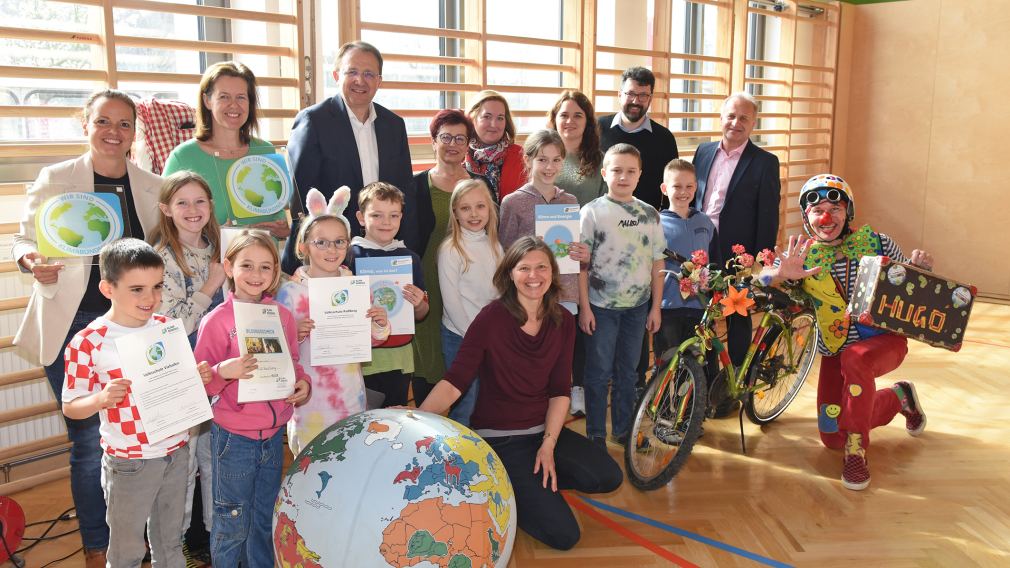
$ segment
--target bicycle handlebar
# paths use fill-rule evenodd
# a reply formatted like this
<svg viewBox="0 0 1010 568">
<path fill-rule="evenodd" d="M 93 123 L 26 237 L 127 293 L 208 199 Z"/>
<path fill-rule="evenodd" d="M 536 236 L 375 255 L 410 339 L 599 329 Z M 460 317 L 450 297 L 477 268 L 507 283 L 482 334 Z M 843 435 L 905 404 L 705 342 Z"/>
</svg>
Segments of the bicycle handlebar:
<svg viewBox="0 0 1010 568">
<path fill-rule="evenodd" d="M 691 260 L 669 249 L 665 249 L 664 254 L 668 260 L 676 262 L 683 263 Z"/>
</svg>

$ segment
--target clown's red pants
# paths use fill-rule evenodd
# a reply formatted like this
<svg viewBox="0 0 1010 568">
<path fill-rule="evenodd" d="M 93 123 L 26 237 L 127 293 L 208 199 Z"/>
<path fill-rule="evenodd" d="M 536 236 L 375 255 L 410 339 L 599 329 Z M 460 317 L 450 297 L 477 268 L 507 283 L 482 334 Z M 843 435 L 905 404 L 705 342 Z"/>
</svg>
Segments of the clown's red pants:
<svg viewBox="0 0 1010 568">
<path fill-rule="evenodd" d="M 876 390 L 875 379 L 897 368 L 907 355 L 907 340 L 901 336 L 885 333 L 854 343 L 836 356 L 822 357 L 820 368 L 817 400 L 818 414 L 818 426 L 822 441 L 828 448 L 843 449 L 848 432 L 862 434 L 863 448 L 869 447 L 869 430 L 889 423 L 901 409 L 899 398 L 891 388 Z"/>
</svg>

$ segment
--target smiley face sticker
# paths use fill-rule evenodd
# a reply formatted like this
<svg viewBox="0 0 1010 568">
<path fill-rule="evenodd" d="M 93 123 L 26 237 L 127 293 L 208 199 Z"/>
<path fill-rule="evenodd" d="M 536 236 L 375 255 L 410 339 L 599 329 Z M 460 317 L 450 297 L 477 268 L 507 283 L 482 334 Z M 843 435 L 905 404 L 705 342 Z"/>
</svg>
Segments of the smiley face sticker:
<svg viewBox="0 0 1010 568">
<path fill-rule="evenodd" d="M 859 397 L 862 393 L 862 387 L 857 384 L 850 384 L 849 387 L 849 392 L 852 397 Z"/>
<path fill-rule="evenodd" d="M 841 413 L 841 406 L 834 404 L 823 404 L 819 406 L 818 419 L 818 428 L 820 432 L 829 434 L 839 432 L 837 419 Z"/>
</svg>

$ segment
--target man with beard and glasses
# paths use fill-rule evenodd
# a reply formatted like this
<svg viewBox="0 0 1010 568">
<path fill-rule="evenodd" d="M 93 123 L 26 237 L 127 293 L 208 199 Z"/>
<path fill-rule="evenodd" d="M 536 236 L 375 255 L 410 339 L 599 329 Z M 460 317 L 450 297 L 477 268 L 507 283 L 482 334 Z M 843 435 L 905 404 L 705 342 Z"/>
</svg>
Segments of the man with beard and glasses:
<svg viewBox="0 0 1010 568">
<path fill-rule="evenodd" d="M 621 106 L 620 113 L 599 117 L 601 136 L 601 150 L 605 152 L 617 143 L 628 143 L 640 151 L 643 165 L 640 180 L 633 195 L 659 210 L 663 209 L 662 202 L 663 196 L 660 186 L 663 181 L 664 167 L 673 159 L 678 158 L 678 150 L 674 136 L 668 129 L 647 115 L 655 86 L 655 77 L 651 71 L 643 67 L 630 67 L 622 75 L 622 83 L 619 95 Z"/>
</svg>

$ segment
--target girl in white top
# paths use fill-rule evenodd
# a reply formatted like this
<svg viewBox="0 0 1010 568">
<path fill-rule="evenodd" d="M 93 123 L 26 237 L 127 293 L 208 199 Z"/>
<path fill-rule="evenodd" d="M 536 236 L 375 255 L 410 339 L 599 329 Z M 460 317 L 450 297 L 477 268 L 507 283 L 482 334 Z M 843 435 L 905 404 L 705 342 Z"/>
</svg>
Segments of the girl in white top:
<svg viewBox="0 0 1010 568">
<path fill-rule="evenodd" d="M 492 278 L 502 253 L 497 233 L 498 215 L 488 187 L 480 178 L 459 181 L 450 198 L 451 215 L 448 233 L 438 252 L 438 271 L 443 300 L 442 333 L 442 348 L 447 369 L 451 366 L 468 328 L 481 309 L 498 297 Z M 468 426 L 478 391 L 478 379 L 460 398 L 449 413 L 449 418 Z"/>
<path fill-rule="evenodd" d="M 213 213 L 213 205 L 209 185 L 199 174 L 184 170 L 168 176 L 162 184 L 159 200 L 160 215 L 158 226 L 150 240 L 165 262 L 165 275 L 161 313 L 169 317 L 181 319 L 191 337 L 191 344 L 195 344 L 195 333 L 202 318 L 212 307 L 223 300 L 222 291 L 225 275 L 220 259 L 220 230 Z"/>
</svg>

